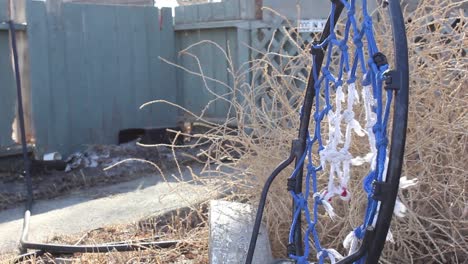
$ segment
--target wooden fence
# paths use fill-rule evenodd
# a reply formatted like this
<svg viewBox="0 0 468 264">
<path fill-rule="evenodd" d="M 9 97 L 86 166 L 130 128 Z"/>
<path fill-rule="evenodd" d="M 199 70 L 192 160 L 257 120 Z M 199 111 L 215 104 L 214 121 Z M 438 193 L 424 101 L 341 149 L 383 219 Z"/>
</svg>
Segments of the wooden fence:
<svg viewBox="0 0 468 264">
<path fill-rule="evenodd" d="M 28 27 L 32 108 L 37 149 L 40 152 L 51 150 L 68 154 L 86 144 L 109 144 L 117 142 L 118 131 L 125 128 L 162 127 L 174 126 L 176 122 L 176 110 L 166 105 L 155 105 L 139 110 L 143 103 L 156 99 L 175 101 L 176 91 L 175 71 L 168 65 L 161 63 L 159 56 L 174 61 L 174 34 L 171 9 L 161 9 L 161 20 L 158 9 L 154 7 L 97 5 L 66 3 L 48 7 L 44 2 L 34 1 L 27 7 Z"/>
<path fill-rule="evenodd" d="M 159 10 L 151 6 L 119 6 L 67 3 L 58 0 L 40 1 L 27 0 L 27 41 L 28 53 L 26 87 L 31 125 L 38 153 L 57 151 L 67 154 L 87 144 L 102 144 L 115 143 L 119 129 L 131 128 L 175 126 L 178 119 L 192 119 L 170 106 L 156 105 L 138 111 L 141 104 L 154 99 L 163 99 L 177 103 L 198 115 L 203 113 L 205 118 L 221 121 L 232 115 L 229 110 L 233 94 L 230 89 L 233 85 L 249 87 L 263 83 L 261 75 L 251 71 L 238 80 L 232 72 L 248 66 L 250 61 L 259 59 L 266 52 L 278 52 L 295 55 L 300 51 L 292 44 L 287 33 L 290 29 L 284 19 L 260 7 L 262 1 L 250 0 L 227 0 L 215 3 L 176 7 L 174 21 L 170 9 Z M 16 103 L 7 32 L 4 25 L 0 29 L 0 77 L 2 83 L 2 95 L 0 99 L 0 146 L 4 147 L 13 143 L 11 136 Z M 329 3 L 324 1 L 323 6 L 316 6 L 307 17 L 326 18 L 325 10 Z M 6 6 L 7 0 L 0 0 L 0 22 L 7 20 L 7 15 L 1 5 Z M 313 37 L 314 32 L 300 34 L 305 46 Z M 263 3 L 283 5 L 282 1 L 270 0 Z M 170 65 L 159 58 L 178 64 L 180 68 Z M 206 78 L 197 76 L 201 71 Z M 308 73 L 299 71 L 305 77 Z M 200 46 L 194 44 L 204 41 Z"/>
</svg>

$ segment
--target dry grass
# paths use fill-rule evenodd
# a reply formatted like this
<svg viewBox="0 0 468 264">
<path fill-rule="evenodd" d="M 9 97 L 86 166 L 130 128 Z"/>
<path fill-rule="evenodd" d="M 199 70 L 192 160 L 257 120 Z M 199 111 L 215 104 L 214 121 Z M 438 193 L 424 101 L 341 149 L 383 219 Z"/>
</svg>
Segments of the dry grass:
<svg viewBox="0 0 468 264">
<path fill-rule="evenodd" d="M 145 248 L 136 251 L 126 252 L 90 253 L 84 254 L 80 253 L 59 256 L 47 254 L 28 258 L 20 263 L 40 264 L 51 263 L 152 263 L 159 264 L 170 263 L 185 264 L 208 263 L 208 245 L 207 206 L 204 204 L 191 208 L 183 208 L 155 218 L 149 218 L 134 224 L 106 227 L 90 231 L 80 235 L 54 237 L 48 243 L 79 245 L 88 245 L 108 243 L 111 241 L 123 241 L 129 243 L 133 243 L 151 241 L 159 241 L 178 240 L 182 242 L 171 248 L 165 249 Z M 8 263 L 16 256 L 10 255 L 0 256 L 0 263 Z"/>
<path fill-rule="evenodd" d="M 468 156 L 466 151 L 468 126 L 467 107 L 468 103 L 466 46 L 467 18 L 461 6 L 466 6 L 467 1 L 439 0 L 420 1 L 417 9 L 411 13 L 406 12 L 411 71 L 411 87 L 408 136 L 404 169 L 404 175 L 411 179 L 418 178 L 418 186 L 400 193 L 400 197 L 409 210 L 406 218 L 394 219 L 392 227 L 395 243 L 388 243 L 382 259 L 382 263 L 466 263 L 468 259 L 468 235 L 467 170 Z M 200 71 L 196 74 L 203 79 L 209 92 L 219 100 L 225 101 L 229 98 L 231 116 L 222 126 L 205 121 L 211 129 L 208 134 L 192 135 L 198 139 L 211 140 L 212 146 L 206 153 L 210 161 L 226 167 L 219 159 L 228 156 L 235 161 L 231 166 L 240 170 L 230 180 L 235 180 L 236 193 L 243 197 L 249 197 L 251 203 L 256 204 L 262 185 L 275 166 L 289 154 L 291 141 L 296 137 L 298 125 L 298 115 L 302 93 L 301 87 L 307 79 L 299 72 L 306 65 L 311 65 L 307 51 L 294 57 L 269 51 L 247 65 L 233 65 L 230 52 L 224 52 L 225 58 L 231 66 L 228 70 L 234 83 L 229 94 L 220 95 L 211 90 L 208 83 L 215 80 L 203 74 L 203 65 L 199 65 Z M 270 230 L 274 251 L 280 257 L 285 251 L 285 241 L 290 223 L 290 199 L 285 187 L 285 180 L 291 170 L 283 172 L 272 187 L 266 209 L 266 220 Z M 355 195 L 349 205 L 342 202 L 335 205 L 339 216 L 335 222 L 322 217 L 318 229 L 328 231 L 320 237 L 325 245 L 343 250 L 341 242 L 352 227 L 360 224 L 362 215 L 347 215 L 362 207 L 365 195 Z M 391 56 L 392 52 L 387 42 L 391 37 L 388 23 L 382 23 L 376 26 L 377 35 L 382 36 L 378 40 L 383 51 Z M 244 83 L 249 74 L 262 77 L 262 83 Z M 196 58 L 190 46 L 180 54 Z M 194 45 L 218 45 L 209 40 Z M 276 57 L 280 62 L 280 67 L 276 67 L 272 61 Z M 359 178 L 353 188 L 360 189 Z M 236 123 L 239 127 L 231 128 L 231 123 Z M 196 119 L 203 121 L 203 114 Z"/>
</svg>

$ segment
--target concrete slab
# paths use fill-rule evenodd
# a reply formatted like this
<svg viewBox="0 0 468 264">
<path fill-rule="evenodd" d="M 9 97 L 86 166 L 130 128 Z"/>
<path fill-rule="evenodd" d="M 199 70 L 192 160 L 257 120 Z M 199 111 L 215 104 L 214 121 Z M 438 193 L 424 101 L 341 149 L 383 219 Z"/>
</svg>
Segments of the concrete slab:
<svg viewBox="0 0 468 264">
<path fill-rule="evenodd" d="M 209 223 L 210 225 L 210 234 L 209 255 L 211 264 L 243 264 L 245 261 L 249 245 L 255 217 L 254 211 L 250 205 L 246 204 L 216 200 L 210 201 Z M 273 259 L 268 234 L 264 226 L 261 226 L 260 232 L 253 261 L 254 264 L 265 264 L 272 263 Z"/>
</svg>

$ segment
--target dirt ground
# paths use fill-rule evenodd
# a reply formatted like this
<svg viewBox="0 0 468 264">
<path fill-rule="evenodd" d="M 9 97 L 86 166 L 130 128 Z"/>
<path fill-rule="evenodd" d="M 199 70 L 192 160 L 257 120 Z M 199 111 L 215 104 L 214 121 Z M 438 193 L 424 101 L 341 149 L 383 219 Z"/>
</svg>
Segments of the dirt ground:
<svg viewBox="0 0 468 264">
<path fill-rule="evenodd" d="M 77 190 L 90 188 L 96 186 L 105 186 L 138 178 L 142 176 L 157 172 L 160 170 L 169 170 L 177 166 L 174 161 L 176 157 L 180 165 L 187 165 L 193 162 L 192 156 L 196 154 L 200 150 L 191 148 L 176 148 L 173 153 L 171 149 L 167 147 L 142 147 L 135 144 L 135 142 L 119 145 L 101 145 L 89 146 L 84 152 L 76 153 L 67 158 L 67 166 L 66 171 L 51 170 L 35 167 L 32 170 L 32 174 L 34 199 L 38 200 L 45 199 L 50 199 Z M 25 184 L 24 177 L 18 173 L 22 170 L 22 161 L 19 156 L 18 168 L 8 171 L 0 171 L 0 210 L 4 210 L 15 206 L 22 203 L 26 200 Z M 108 170 L 103 169 L 127 159 L 133 159 L 122 163 Z M 159 169 L 155 168 L 155 165 L 159 167 Z M 142 160 L 149 161 L 144 163 Z"/>
<path fill-rule="evenodd" d="M 206 201 L 221 196 L 219 185 L 209 185 L 210 178 L 215 182 L 218 175 L 210 171 L 202 172 L 206 168 L 204 164 L 196 162 L 194 157 L 201 150 L 188 148 L 174 149 L 166 147 L 147 148 L 129 144 L 118 146 L 91 146 L 84 152 L 73 155 L 68 161 L 68 171 L 37 171 L 33 173 L 33 179 L 35 203 L 33 207 L 29 240 L 36 242 L 83 244 L 92 244 L 116 241 L 130 241 L 172 239 L 178 239 L 185 241 L 175 248 L 164 250 L 145 250 L 129 253 L 102 254 L 105 256 L 90 256 L 91 254 L 77 254 L 57 258 L 63 263 L 106 263 L 111 262 L 120 263 L 112 258 L 125 258 L 134 263 L 142 261 L 154 263 L 207 263 L 207 229 L 204 219 L 206 211 L 202 205 Z M 17 247 L 21 231 L 25 197 L 24 178 L 11 176 L 0 178 L 0 263 L 11 261 L 18 253 Z M 56 263 L 57 256 L 43 255 L 36 258 L 37 263 Z M 191 215 L 190 220 L 173 216 L 182 210 L 186 216 L 197 213 L 196 220 Z M 193 179 L 194 174 L 205 179 L 203 185 Z M 186 246 L 196 239 L 205 241 L 194 246 Z M 115 164 L 119 165 L 105 170 Z"/>
<path fill-rule="evenodd" d="M 61 244 L 74 244 L 78 245 L 104 243 L 111 241 L 131 241 L 136 242 L 177 240 L 181 242 L 176 245 L 167 249 L 145 248 L 132 252 L 111 252 L 103 254 L 95 254 L 91 253 L 87 254 L 80 253 L 65 255 L 56 255 L 44 254 L 32 255 L 24 259 L 22 263 L 143 263 L 170 263 L 189 264 L 208 263 L 208 226 L 206 225 L 207 213 L 206 204 L 202 203 L 195 207 L 178 209 L 156 217 L 150 217 L 137 222 L 130 224 L 115 225 L 110 227 L 99 228 L 78 234 L 66 236 L 57 236 L 51 239 L 50 242 Z M 0 255 L 0 263 L 10 263 L 16 256 L 11 254 Z"/>
</svg>

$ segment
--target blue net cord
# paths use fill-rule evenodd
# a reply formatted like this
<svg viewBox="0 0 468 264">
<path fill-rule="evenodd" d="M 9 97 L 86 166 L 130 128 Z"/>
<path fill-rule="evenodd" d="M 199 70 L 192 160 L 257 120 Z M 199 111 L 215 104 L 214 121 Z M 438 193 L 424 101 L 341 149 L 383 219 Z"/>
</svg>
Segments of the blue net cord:
<svg viewBox="0 0 468 264">
<path fill-rule="evenodd" d="M 304 230 L 304 253 L 300 256 L 290 253 L 289 257 L 299 264 L 308 263 L 312 245 L 319 263 L 324 263 L 327 259 L 333 263 L 342 257 L 336 250 L 324 248 L 321 244 L 316 226 L 319 220 L 318 211 L 321 205 L 328 213 L 333 218 L 333 209 L 329 202 L 331 198 L 330 189 L 334 182 L 335 174 L 342 173 L 343 168 L 332 167 L 329 177 L 329 190 L 319 192 L 317 177 L 319 173 L 326 171 L 327 160 L 323 158 L 326 152 L 334 158 L 342 154 L 341 160 L 349 163 L 350 155 L 345 146 L 340 153 L 336 151 L 336 145 L 332 146 L 324 145 L 321 133 L 323 119 L 328 116 L 331 121 L 336 112 L 341 112 L 341 103 L 337 101 L 336 105 L 332 105 L 330 93 L 334 91 L 341 97 L 343 84 L 348 87 L 348 97 L 355 93 L 354 89 L 356 82 L 363 87 L 363 100 L 368 102 L 367 131 L 371 150 L 376 154 L 372 157 L 370 173 L 363 178 L 363 188 L 367 195 L 368 202 L 363 223 L 351 233 L 356 239 L 362 239 L 366 228 L 374 224 L 376 214 L 378 210 L 378 202 L 372 198 L 372 184 L 376 181 L 385 181 L 385 176 L 388 144 L 387 129 L 392 99 L 392 92 L 383 90 L 384 75 L 388 69 L 388 64 L 377 64 L 373 56 L 379 52 L 373 32 L 372 18 L 368 13 L 366 0 L 362 0 L 360 8 L 362 15 L 362 23 L 356 19 L 356 0 L 341 1 L 345 8 L 346 13 L 343 37 L 339 40 L 334 31 L 334 25 L 331 25 L 329 35 L 323 42 L 313 45 L 312 49 L 323 49 L 327 47 L 325 62 L 322 68 L 320 78 L 317 69 L 317 65 L 313 65 L 312 72 L 315 83 L 315 111 L 313 115 L 314 133 L 308 135 L 306 149 L 289 179 L 295 179 L 301 167 L 306 165 L 307 171 L 305 178 L 304 192 L 297 194 L 291 189 L 290 193 L 294 201 L 294 214 L 289 235 L 289 244 L 293 244 L 295 231 L 297 221 L 303 212 L 308 227 Z M 333 54 L 338 49 L 340 53 L 338 69 L 332 74 Z M 332 3 L 331 7 L 330 22 L 333 23 L 336 4 Z M 314 164 L 312 157 L 314 153 L 321 157 L 321 164 Z M 339 131 L 331 135 L 328 144 L 341 136 Z M 348 106 L 348 125 L 355 121 Z M 349 43 L 354 45 L 354 54 L 349 54 Z M 348 105 L 352 105 L 360 98 L 348 99 Z M 362 80 L 358 80 L 357 74 L 359 70 L 363 76 Z M 355 124 L 354 130 L 359 134 L 360 126 Z M 317 146 L 317 154 L 313 150 L 313 146 Z M 370 59 L 366 61 L 366 53 Z M 346 188 L 342 193 L 346 196 Z M 363 260 L 355 262 L 360 264 Z M 349 141 L 344 144 L 349 146 Z"/>
</svg>

